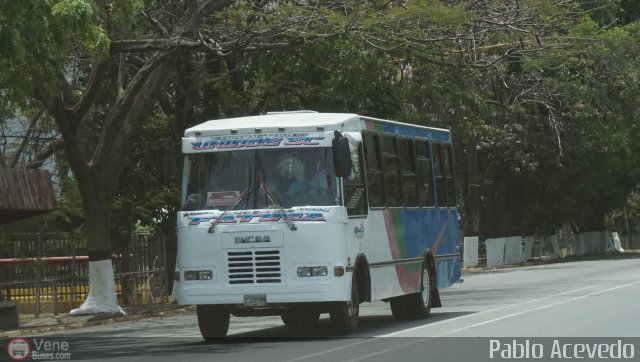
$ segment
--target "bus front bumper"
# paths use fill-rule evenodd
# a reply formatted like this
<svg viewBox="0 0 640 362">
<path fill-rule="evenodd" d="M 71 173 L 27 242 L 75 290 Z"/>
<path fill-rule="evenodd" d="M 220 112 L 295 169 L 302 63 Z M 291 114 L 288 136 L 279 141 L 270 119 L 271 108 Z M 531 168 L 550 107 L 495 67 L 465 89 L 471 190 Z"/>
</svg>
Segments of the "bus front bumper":
<svg viewBox="0 0 640 362">
<path fill-rule="evenodd" d="M 242 286 L 241 288 L 230 286 L 223 287 L 207 285 L 200 285 L 196 282 L 175 282 L 179 284 L 175 298 L 180 305 L 220 304 L 246 305 L 256 298 L 264 298 L 264 302 L 268 305 L 274 304 L 305 303 L 347 301 L 350 297 L 347 292 L 348 288 L 342 283 L 331 283 L 296 285 L 264 285 L 252 287 Z"/>
</svg>

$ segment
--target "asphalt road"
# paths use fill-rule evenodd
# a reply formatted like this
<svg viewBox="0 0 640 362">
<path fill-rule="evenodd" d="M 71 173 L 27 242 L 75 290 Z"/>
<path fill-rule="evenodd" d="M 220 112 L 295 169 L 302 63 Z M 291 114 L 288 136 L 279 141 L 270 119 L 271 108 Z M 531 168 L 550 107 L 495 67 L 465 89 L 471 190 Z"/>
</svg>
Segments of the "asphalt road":
<svg viewBox="0 0 640 362">
<path fill-rule="evenodd" d="M 545 348 L 543 357 L 547 357 L 556 344 L 578 343 L 589 344 L 605 343 L 634 349 L 634 359 L 640 357 L 640 258 L 571 262 L 491 271 L 464 275 L 464 282 L 440 291 L 444 307 L 435 309 L 428 320 L 399 322 L 393 319 L 388 305 L 381 302 L 362 304 L 359 332 L 348 337 L 334 336 L 325 315 L 317 328 L 284 328 L 279 317 L 241 318 L 232 317 L 229 336 L 224 343 L 205 344 L 200 337 L 194 314 L 109 324 L 54 334 L 59 340 L 69 341 L 71 360 L 94 359 L 133 361 L 361 361 L 393 361 L 399 358 L 425 360 L 436 355 L 438 361 L 491 360 L 489 353 L 493 347 L 495 354 L 521 351 L 536 353 Z M 538 350 L 526 343 L 540 345 Z"/>
</svg>

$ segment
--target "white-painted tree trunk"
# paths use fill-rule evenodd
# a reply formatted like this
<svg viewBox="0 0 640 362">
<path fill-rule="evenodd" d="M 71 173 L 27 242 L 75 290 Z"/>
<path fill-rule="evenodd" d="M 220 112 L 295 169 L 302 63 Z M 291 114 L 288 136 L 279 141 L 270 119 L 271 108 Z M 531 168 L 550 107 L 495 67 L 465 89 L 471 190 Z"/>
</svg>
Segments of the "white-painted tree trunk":
<svg viewBox="0 0 640 362">
<path fill-rule="evenodd" d="M 505 237 L 504 262 L 504 264 L 514 264 L 521 263 L 525 261 L 523 252 L 522 237 L 520 236 Z"/>
<path fill-rule="evenodd" d="M 525 246 L 523 252 L 523 261 L 527 261 L 532 259 L 533 257 L 533 248 L 536 238 L 536 237 L 532 235 L 530 236 L 525 236 Z"/>
<path fill-rule="evenodd" d="M 620 252 L 624 252 L 624 250 L 621 244 L 621 241 L 618 233 L 617 232 L 613 232 L 612 234 L 613 246 L 614 251 Z"/>
<path fill-rule="evenodd" d="M 463 258 L 464 267 L 474 267 L 478 266 L 478 236 L 467 236 L 469 237 L 464 237 Z"/>
<path fill-rule="evenodd" d="M 504 265 L 505 245 L 505 238 L 492 238 L 485 240 L 487 260 L 487 267 L 497 266 Z"/>
<path fill-rule="evenodd" d="M 115 290 L 114 275 L 112 262 L 110 258 L 107 260 L 89 261 L 89 294 L 83 304 L 79 307 L 70 311 L 70 315 L 85 315 L 107 313 L 111 313 L 125 315 L 124 310 L 118 305 Z"/>
<path fill-rule="evenodd" d="M 576 255 L 580 256 L 588 254 L 600 253 L 606 251 L 610 244 L 609 237 L 607 231 L 595 231 L 593 232 L 585 232 L 576 234 L 576 240 L 577 250 Z"/>
</svg>

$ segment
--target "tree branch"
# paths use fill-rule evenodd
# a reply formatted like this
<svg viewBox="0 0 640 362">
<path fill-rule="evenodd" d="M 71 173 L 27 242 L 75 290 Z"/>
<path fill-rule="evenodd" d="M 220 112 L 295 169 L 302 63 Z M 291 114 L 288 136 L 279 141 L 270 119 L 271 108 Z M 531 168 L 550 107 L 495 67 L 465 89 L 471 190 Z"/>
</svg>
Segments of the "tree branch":
<svg viewBox="0 0 640 362">
<path fill-rule="evenodd" d="M 92 168 L 100 169 L 108 159 L 112 149 L 114 140 L 122 130 L 120 128 L 125 126 L 128 117 L 127 113 L 131 112 L 140 105 L 134 105 L 136 99 L 141 92 L 147 93 L 148 91 L 145 86 L 149 77 L 155 69 L 163 63 L 167 57 L 167 53 L 156 53 L 149 58 L 145 64 L 135 75 L 121 95 L 117 97 L 116 101 L 109 111 L 102 128 L 102 132 L 97 145 L 89 163 Z"/>
<path fill-rule="evenodd" d="M 160 89 L 175 53 L 176 45 L 191 43 L 183 38 L 184 34 L 193 31 L 202 20 L 205 14 L 225 7 L 233 3 L 233 0 L 191 0 L 186 2 L 187 11 L 178 24 L 182 24 L 173 31 L 169 42 L 162 45 L 145 63 L 136 73 L 111 109 L 103 126 L 103 131 L 90 164 L 104 174 L 100 176 L 119 177 L 124 167 L 124 159 L 128 154 L 132 146 L 132 139 L 141 127 L 142 120 L 147 117 Z M 112 47 L 112 54 L 119 50 L 119 46 L 116 42 Z M 117 182 L 107 186 L 112 188 L 114 193 Z M 150 41 L 155 47 L 163 42 Z M 134 49 L 129 47 L 130 52 Z M 127 45 L 126 42 L 120 45 Z"/>
<path fill-rule="evenodd" d="M 59 139 L 48 144 L 45 148 L 41 149 L 33 160 L 25 168 L 34 169 L 38 168 L 58 150 L 63 148 L 65 146 L 63 139 Z"/>
<path fill-rule="evenodd" d="M 13 160 L 10 165 L 10 168 L 15 168 L 19 160 L 22 153 L 25 148 L 31 137 L 31 133 L 32 133 L 38 121 L 44 112 L 41 109 L 32 119 L 27 129 L 20 145 L 14 156 Z"/>
<path fill-rule="evenodd" d="M 105 61 L 99 61 L 94 63 L 90 73 L 88 82 L 83 93 L 83 97 L 78 101 L 74 107 L 74 112 L 81 117 L 83 117 L 94 103 L 96 96 L 99 94 L 100 86 L 105 79 L 110 79 L 106 75 L 111 68 Z"/>
</svg>

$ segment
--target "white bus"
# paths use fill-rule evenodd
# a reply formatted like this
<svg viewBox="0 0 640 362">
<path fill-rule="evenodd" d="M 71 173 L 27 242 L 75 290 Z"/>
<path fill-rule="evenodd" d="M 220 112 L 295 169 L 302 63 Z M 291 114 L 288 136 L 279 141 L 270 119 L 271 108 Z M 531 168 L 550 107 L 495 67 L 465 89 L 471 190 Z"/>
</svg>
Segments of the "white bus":
<svg viewBox="0 0 640 362">
<path fill-rule="evenodd" d="M 178 248 L 175 295 L 179 305 L 196 305 L 200 331 L 205 339 L 224 337 L 228 331 L 230 316 L 280 315 L 285 325 L 316 324 L 321 313 L 329 313 L 331 322 L 339 333 L 351 333 L 357 329 L 360 303 L 381 300 L 389 302 L 393 316 L 398 319 L 428 318 L 431 307 L 440 306 L 438 288 L 450 286 L 460 278 L 461 268 L 451 137 L 450 131 L 349 114 L 305 112 L 283 112 L 264 115 L 208 121 L 185 131 L 182 148 L 185 155 L 181 208 L 178 214 Z"/>
</svg>

